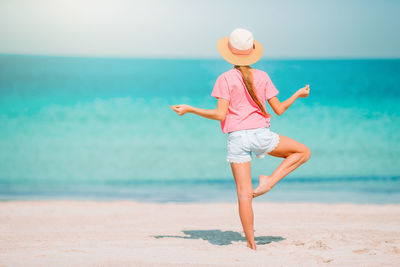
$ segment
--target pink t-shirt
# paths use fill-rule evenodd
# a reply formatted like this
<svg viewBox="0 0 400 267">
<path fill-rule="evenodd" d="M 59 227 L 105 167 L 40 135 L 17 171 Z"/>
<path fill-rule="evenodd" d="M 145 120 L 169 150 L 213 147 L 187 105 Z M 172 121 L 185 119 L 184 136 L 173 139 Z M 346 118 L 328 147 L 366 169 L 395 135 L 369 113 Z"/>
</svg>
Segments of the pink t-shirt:
<svg viewBox="0 0 400 267">
<path fill-rule="evenodd" d="M 221 123 L 221 128 L 223 133 L 227 133 L 238 130 L 260 128 L 270 126 L 270 118 L 265 117 L 246 89 L 240 70 L 234 68 L 221 74 L 216 81 L 211 96 L 217 98 L 223 98 L 229 100 L 228 113 L 226 117 Z M 253 82 L 255 92 L 259 100 L 265 109 L 266 106 L 265 101 L 277 95 L 279 91 L 276 89 L 269 76 L 266 72 L 252 68 Z"/>
</svg>

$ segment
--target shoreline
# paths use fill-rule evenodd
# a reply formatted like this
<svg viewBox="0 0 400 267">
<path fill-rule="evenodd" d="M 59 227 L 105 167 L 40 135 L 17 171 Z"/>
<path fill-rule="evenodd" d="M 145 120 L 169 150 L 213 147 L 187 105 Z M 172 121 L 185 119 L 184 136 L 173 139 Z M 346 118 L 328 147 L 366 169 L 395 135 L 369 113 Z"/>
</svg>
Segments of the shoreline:
<svg viewBox="0 0 400 267">
<path fill-rule="evenodd" d="M 265 264 L 271 266 L 289 265 L 304 266 L 316 265 L 345 266 L 353 265 L 374 266 L 396 266 L 400 261 L 400 204 L 311 203 L 303 202 L 259 202 L 255 199 L 253 203 L 257 249 L 253 251 L 247 248 L 238 213 L 237 203 L 226 202 L 212 203 L 188 203 L 176 202 L 154 203 L 125 200 L 112 201 L 74 200 L 13 200 L 0 202 L 0 266 L 7 266 L 35 266 L 53 265 L 60 266 L 171 266 L 176 265 L 201 266 L 259 266 Z"/>
<path fill-rule="evenodd" d="M 83 199 L 77 198 L 76 199 L 70 198 L 42 198 L 34 199 L 28 198 L 24 199 L 0 199 L 0 204 L 7 203 L 21 204 L 26 203 L 41 205 L 42 204 L 58 203 L 63 204 L 85 203 L 90 204 L 117 204 L 140 205 L 144 204 L 155 205 L 178 205 L 182 206 L 189 205 L 213 205 L 217 204 L 226 205 L 237 205 L 237 200 L 231 201 L 188 201 L 190 202 L 182 201 L 165 201 L 161 202 L 155 201 L 150 201 L 146 200 L 142 201 L 135 199 L 126 199 L 112 198 L 108 199 L 94 198 Z M 263 195 L 253 199 L 253 205 L 287 205 L 300 206 L 304 205 L 313 206 L 355 206 L 386 207 L 400 208 L 400 203 L 362 203 L 346 202 L 300 201 L 282 201 L 262 199 Z M 272 192 L 268 192 L 265 194 L 269 194 Z"/>
<path fill-rule="evenodd" d="M 58 183 L 48 184 L 43 182 L 34 184 L 3 184 L 0 188 L 0 201 L 41 200 L 110 201 L 130 201 L 164 203 L 168 202 L 185 203 L 222 203 L 226 202 L 237 203 L 237 193 L 236 186 L 233 179 L 178 180 L 170 181 L 117 181 L 98 183 Z M 391 176 L 389 177 L 366 177 L 306 178 L 288 178 L 281 181 L 266 195 L 256 199 L 256 202 L 327 203 L 388 204 L 400 204 L 400 176 Z M 259 181 L 252 181 L 254 187 Z"/>
</svg>

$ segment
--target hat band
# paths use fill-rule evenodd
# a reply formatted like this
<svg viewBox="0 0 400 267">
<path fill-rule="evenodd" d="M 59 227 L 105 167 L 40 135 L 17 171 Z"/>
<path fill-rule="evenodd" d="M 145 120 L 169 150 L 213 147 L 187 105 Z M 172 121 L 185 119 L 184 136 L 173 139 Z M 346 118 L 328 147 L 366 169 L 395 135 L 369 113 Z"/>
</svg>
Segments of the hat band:
<svg viewBox="0 0 400 267">
<path fill-rule="evenodd" d="M 254 47 L 254 43 L 249 49 L 245 50 L 240 50 L 235 48 L 231 45 L 229 41 L 228 42 L 228 47 L 233 54 L 242 55 L 247 55 L 249 54 L 253 51 Z"/>
</svg>

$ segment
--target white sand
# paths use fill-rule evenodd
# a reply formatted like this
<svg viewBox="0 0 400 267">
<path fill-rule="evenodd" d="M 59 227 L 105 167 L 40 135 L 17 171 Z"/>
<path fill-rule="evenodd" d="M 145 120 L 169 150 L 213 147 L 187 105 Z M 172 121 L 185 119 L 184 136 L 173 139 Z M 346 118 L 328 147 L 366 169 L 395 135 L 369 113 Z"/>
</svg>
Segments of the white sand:
<svg viewBox="0 0 400 267">
<path fill-rule="evenodd" d="M 170 203 L 160 204 L 123 201 L 116 202 L 84 201 L 22 201 L 0 202 L 0 266 L 187 266 L 325 266 L 400 266 L 400 205 L 311 204 L 307 203 L 268 203 L 255 200 L 254 204 L 257 251 L 247 249 L 241 226 L 236 203 L 194 204 L 180 204 Z M 172 237 L 155 238 L 159 235 Z M 193 238 L 179 238 L 184 236 Z"/>
</svg>

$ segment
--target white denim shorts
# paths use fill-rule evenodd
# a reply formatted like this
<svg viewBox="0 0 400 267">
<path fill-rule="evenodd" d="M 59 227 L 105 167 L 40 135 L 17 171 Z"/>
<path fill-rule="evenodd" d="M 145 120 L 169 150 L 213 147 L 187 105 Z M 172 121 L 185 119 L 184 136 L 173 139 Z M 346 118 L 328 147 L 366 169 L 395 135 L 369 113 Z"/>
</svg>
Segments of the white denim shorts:
<svg viewBox="0 0 400 267">
<path fill-rule="evenodd" d="M 249 129 L 234 131 L 228 133 L 227 140 L 227 162 L 240 163 L 251 161 L 253 152 L 259 160 L 264 157 L 268 153 L 275 149 L 279 142 L 279 135 L 268 128 L 270 127 L 262 127 L 264 128 Z"/>
</svg>

